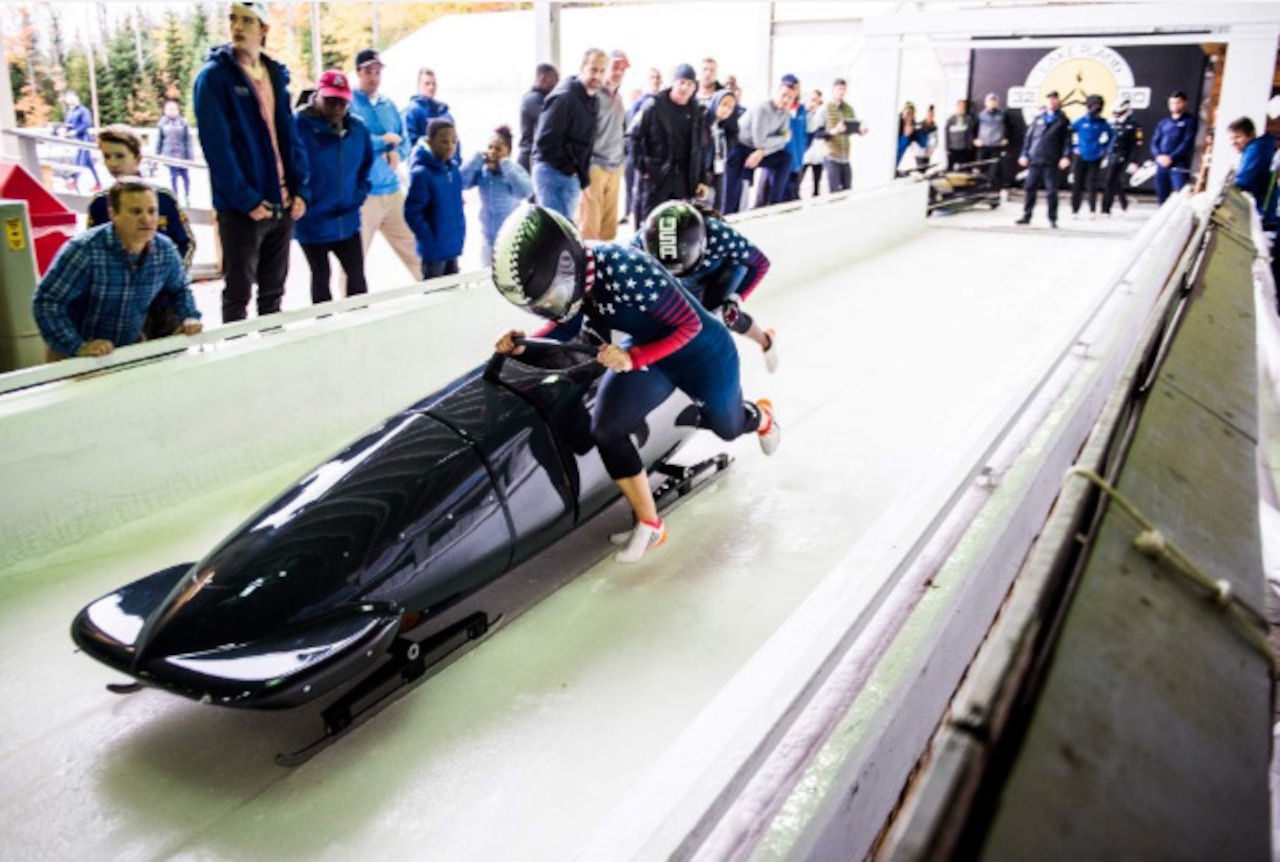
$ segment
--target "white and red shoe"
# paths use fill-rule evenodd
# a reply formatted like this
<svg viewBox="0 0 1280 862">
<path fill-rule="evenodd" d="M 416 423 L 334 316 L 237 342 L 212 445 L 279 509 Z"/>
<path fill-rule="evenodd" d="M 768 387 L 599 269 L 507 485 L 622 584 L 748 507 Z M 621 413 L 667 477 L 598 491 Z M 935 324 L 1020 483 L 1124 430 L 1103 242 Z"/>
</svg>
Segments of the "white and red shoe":
<svg viewBox="0 0 1280 862">
<path fill-rule="evenodd" d="M 667 533 L 664 522 L 660 520 L 655 524 L 645 521 L 638 522 L 629 534 L 622 533 L 614 534 L 609 538 L 613 543 L 625 546 L 615 554 L 615 561 L 622 563 L 633 563 L 639 561 L 647 552 L 662 545 L 667 540 Z"/>
<path fill-rule="evenodd" d="M 769 341 L 768 347 L 763 350 L 764 357 L 767 371 L 772 374 L 776 372 L 779 360 L 776 338 L 776 333 L 774 329 L 770 328 L 765 331 Z"/>
<path fill-rule="evenodd" d="M 757 432 L 762 450 L 767 455 L 772 455 L 777 449 L 780 444 L 781 436 L 781 429 L 774 415 L 774 407 L 769 399 L 760 399 L 755 403 L 761 415 L 760 423 Z"/>
</svg>

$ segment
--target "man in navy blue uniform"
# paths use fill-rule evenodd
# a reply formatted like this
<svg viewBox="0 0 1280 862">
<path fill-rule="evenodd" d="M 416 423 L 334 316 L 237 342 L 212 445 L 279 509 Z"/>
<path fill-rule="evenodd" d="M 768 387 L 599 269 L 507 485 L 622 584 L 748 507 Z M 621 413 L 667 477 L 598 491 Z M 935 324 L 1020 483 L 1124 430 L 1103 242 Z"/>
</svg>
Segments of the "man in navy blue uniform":
<svg viewBox="0 0 1280 862">
<path fill-rule="evenodd" d="M 1198 126 L 1196 118 L 1186 112 L 1187 100 L 1185 93 L 1179 91 L 1172 94 L 1168 100 L 1170 115 L 1158 124 L 1151 140 L 1150 148 L 1157 165 L 1154 182 L 1158 203 L 1163 203 L 1172 192 L 1181 190 L 1189 180 Z"/>
<path fill-rule="evenodd" d="M 642 251 L 610 243 L 583 244 L 571 222 L 548 208 L 527 204 L 507 219 L 497 239 L 493 265 L 494 283 L 507 300 L 551 321 L 537 334 L 565 342 L 587 329 L 606 341 L 614 331 L 629 336 L 622 344 L 602 343 L 596 358 L 607 370 L 598 388 L 590 430 L 606 469 L 634 511 L 634 529 L 613 538 L 622 547 L 615 559 L 632 563 L 667 539 L 633 434 L 643 426 L 646 416 L 678 388 L 699 404 L 699 424 L 727 441 L 754 430 L 766 454 L 773 454 L 781 440 L 770 402 L 742 400 L 737 353 L 727 328 L 691 299 L 668 272 Z M 525 333 L 513 329 L 498 339 L 495 352 L 512 355 L 520 350 L 514 341 Z"/>
<path fill-rule="evenodd" d="M 1028 127 L 1019 159 L 1019 165 L 1028 169 L 1026 178 L 1024 212 L 1016 224 L 1025 225 L 1030 223 L 1038 188 L 1042 183 L 1045 189 L 1049 221 L 1052 228 L 1057 228 L 1057 195 L 1061 171 L 1070 165 L 1069 152 L 1071 133 L 1071 127 L 1063 112 L 1058 91 L 1050 91 L 1046 96 L 1045 108 Z"/>
</svg>

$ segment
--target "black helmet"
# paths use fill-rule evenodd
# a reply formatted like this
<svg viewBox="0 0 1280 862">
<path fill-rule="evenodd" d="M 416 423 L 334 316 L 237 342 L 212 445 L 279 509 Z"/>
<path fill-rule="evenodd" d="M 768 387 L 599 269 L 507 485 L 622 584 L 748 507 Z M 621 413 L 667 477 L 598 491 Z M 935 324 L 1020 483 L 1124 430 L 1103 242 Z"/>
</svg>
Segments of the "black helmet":
<svg viewBox="0 0 1280 862">
<path fill-rule="evenodd" d="M 492 268 L 493 281 L 502 295 L 511 302 L 541 316 L 560 321 L 568 320 L 579 311 L 584 293 L 587 264 L 585 248 L 574 226 L 560 214 L 536 204 L 522 204 L 505 220 L 495 241 Z"/>
<path fill-rule="evenodd" d="M 702 215 L 692 204 L 682 201 L 668 201 L 654 208 L 650 213 L 644 225 L 644 242 L 646 251 L 675 276 L 685 275 L 693 270 L 703 258 L 706 245 L 706 227 Z"/>
<path fill-rule="evenodd" d="M 1095 94 L 1087 96 L 1085 103 L 1087 108 L 1096 107 L 1100 110 L 1104 107 L 1104 99 L 1101 95 Z"/>
</svg>

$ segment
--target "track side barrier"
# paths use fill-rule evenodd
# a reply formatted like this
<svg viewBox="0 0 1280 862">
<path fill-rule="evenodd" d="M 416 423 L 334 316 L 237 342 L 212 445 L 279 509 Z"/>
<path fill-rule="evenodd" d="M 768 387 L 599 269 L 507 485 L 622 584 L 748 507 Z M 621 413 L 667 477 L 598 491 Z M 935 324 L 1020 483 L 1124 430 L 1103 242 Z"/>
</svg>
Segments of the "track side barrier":
<svg viewBox="0 0 1280 862">
<path fill-rule="evenodd" d="M 1179 199 L 1160 211 L 1132 242 L 1133 256 L 1063 342 L 1046 347 L 1046 361 L 1029 365 L 1038 377 L 1011 391 L 1033 394 L 1004 407 L 988 426 L 972 429 L 965 444 L 970 458 L 922 467 L 917 493 L 898 501 L 699 716 L 576 857 L 580 858 L 743 859 L 747 858 L 856 859 L 868 854 L 1008 588 L 1021 559 L 1049 509 L 1063 473 L 1085 439 L 1164 285 L 1177 267 L 1195 222 L 1189 206 Z"/>
<path fill-rule="evenodd" d="M 194 337 L 180 336 L 122 348 L 104 358 L 78 358 L 0 376 L 0 473 L 6 490 L 0 504 L 0 570 L 261 472 L 296 462 L 299 473 L 381 419 L 443 386 L 482 361 L 499 334 L 509 328 L 535 329 L 537 321 L 500 299 L 485 269 L 216 328 Z M 818 272 L 868 256 L 924 228 L 924 188 L 913 184 L 898 184 L 749 214 L 739 220 L 742 230 L 766 248 L 775 262 L 768 290 L 779 295 Z"/>
</svg>

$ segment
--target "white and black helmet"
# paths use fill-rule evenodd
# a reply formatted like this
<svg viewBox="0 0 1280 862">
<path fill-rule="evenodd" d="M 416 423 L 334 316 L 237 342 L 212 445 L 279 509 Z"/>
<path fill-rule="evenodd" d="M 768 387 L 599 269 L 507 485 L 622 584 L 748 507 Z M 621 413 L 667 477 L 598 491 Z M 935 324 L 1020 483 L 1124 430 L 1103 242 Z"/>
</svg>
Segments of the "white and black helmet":
<svg viewBox="0 0 1280 862">
<path fill-rule="evenodd" d="M 643 228 L 645 250 L 662 264 L 669 272 L 678 277 L 692 272 L 702 260 L 706 246 L 706 226 L 702 215 L 696 207 L 686 201 L 672 200 L 660 204 L 649 213 Z"/>
<path fill-rule="evenodd" d="M 572 318 L 580 309 L 585 289 L 587 264 L 585 248 L 574 225 L 558 213 L 538 205 L 526 203 L 517 208 L 504 222 L 495 241 L 492 268 L 494 283 L 503 296 L 514 304 L 541 316 L 561 322 Z"/>
</svg>

